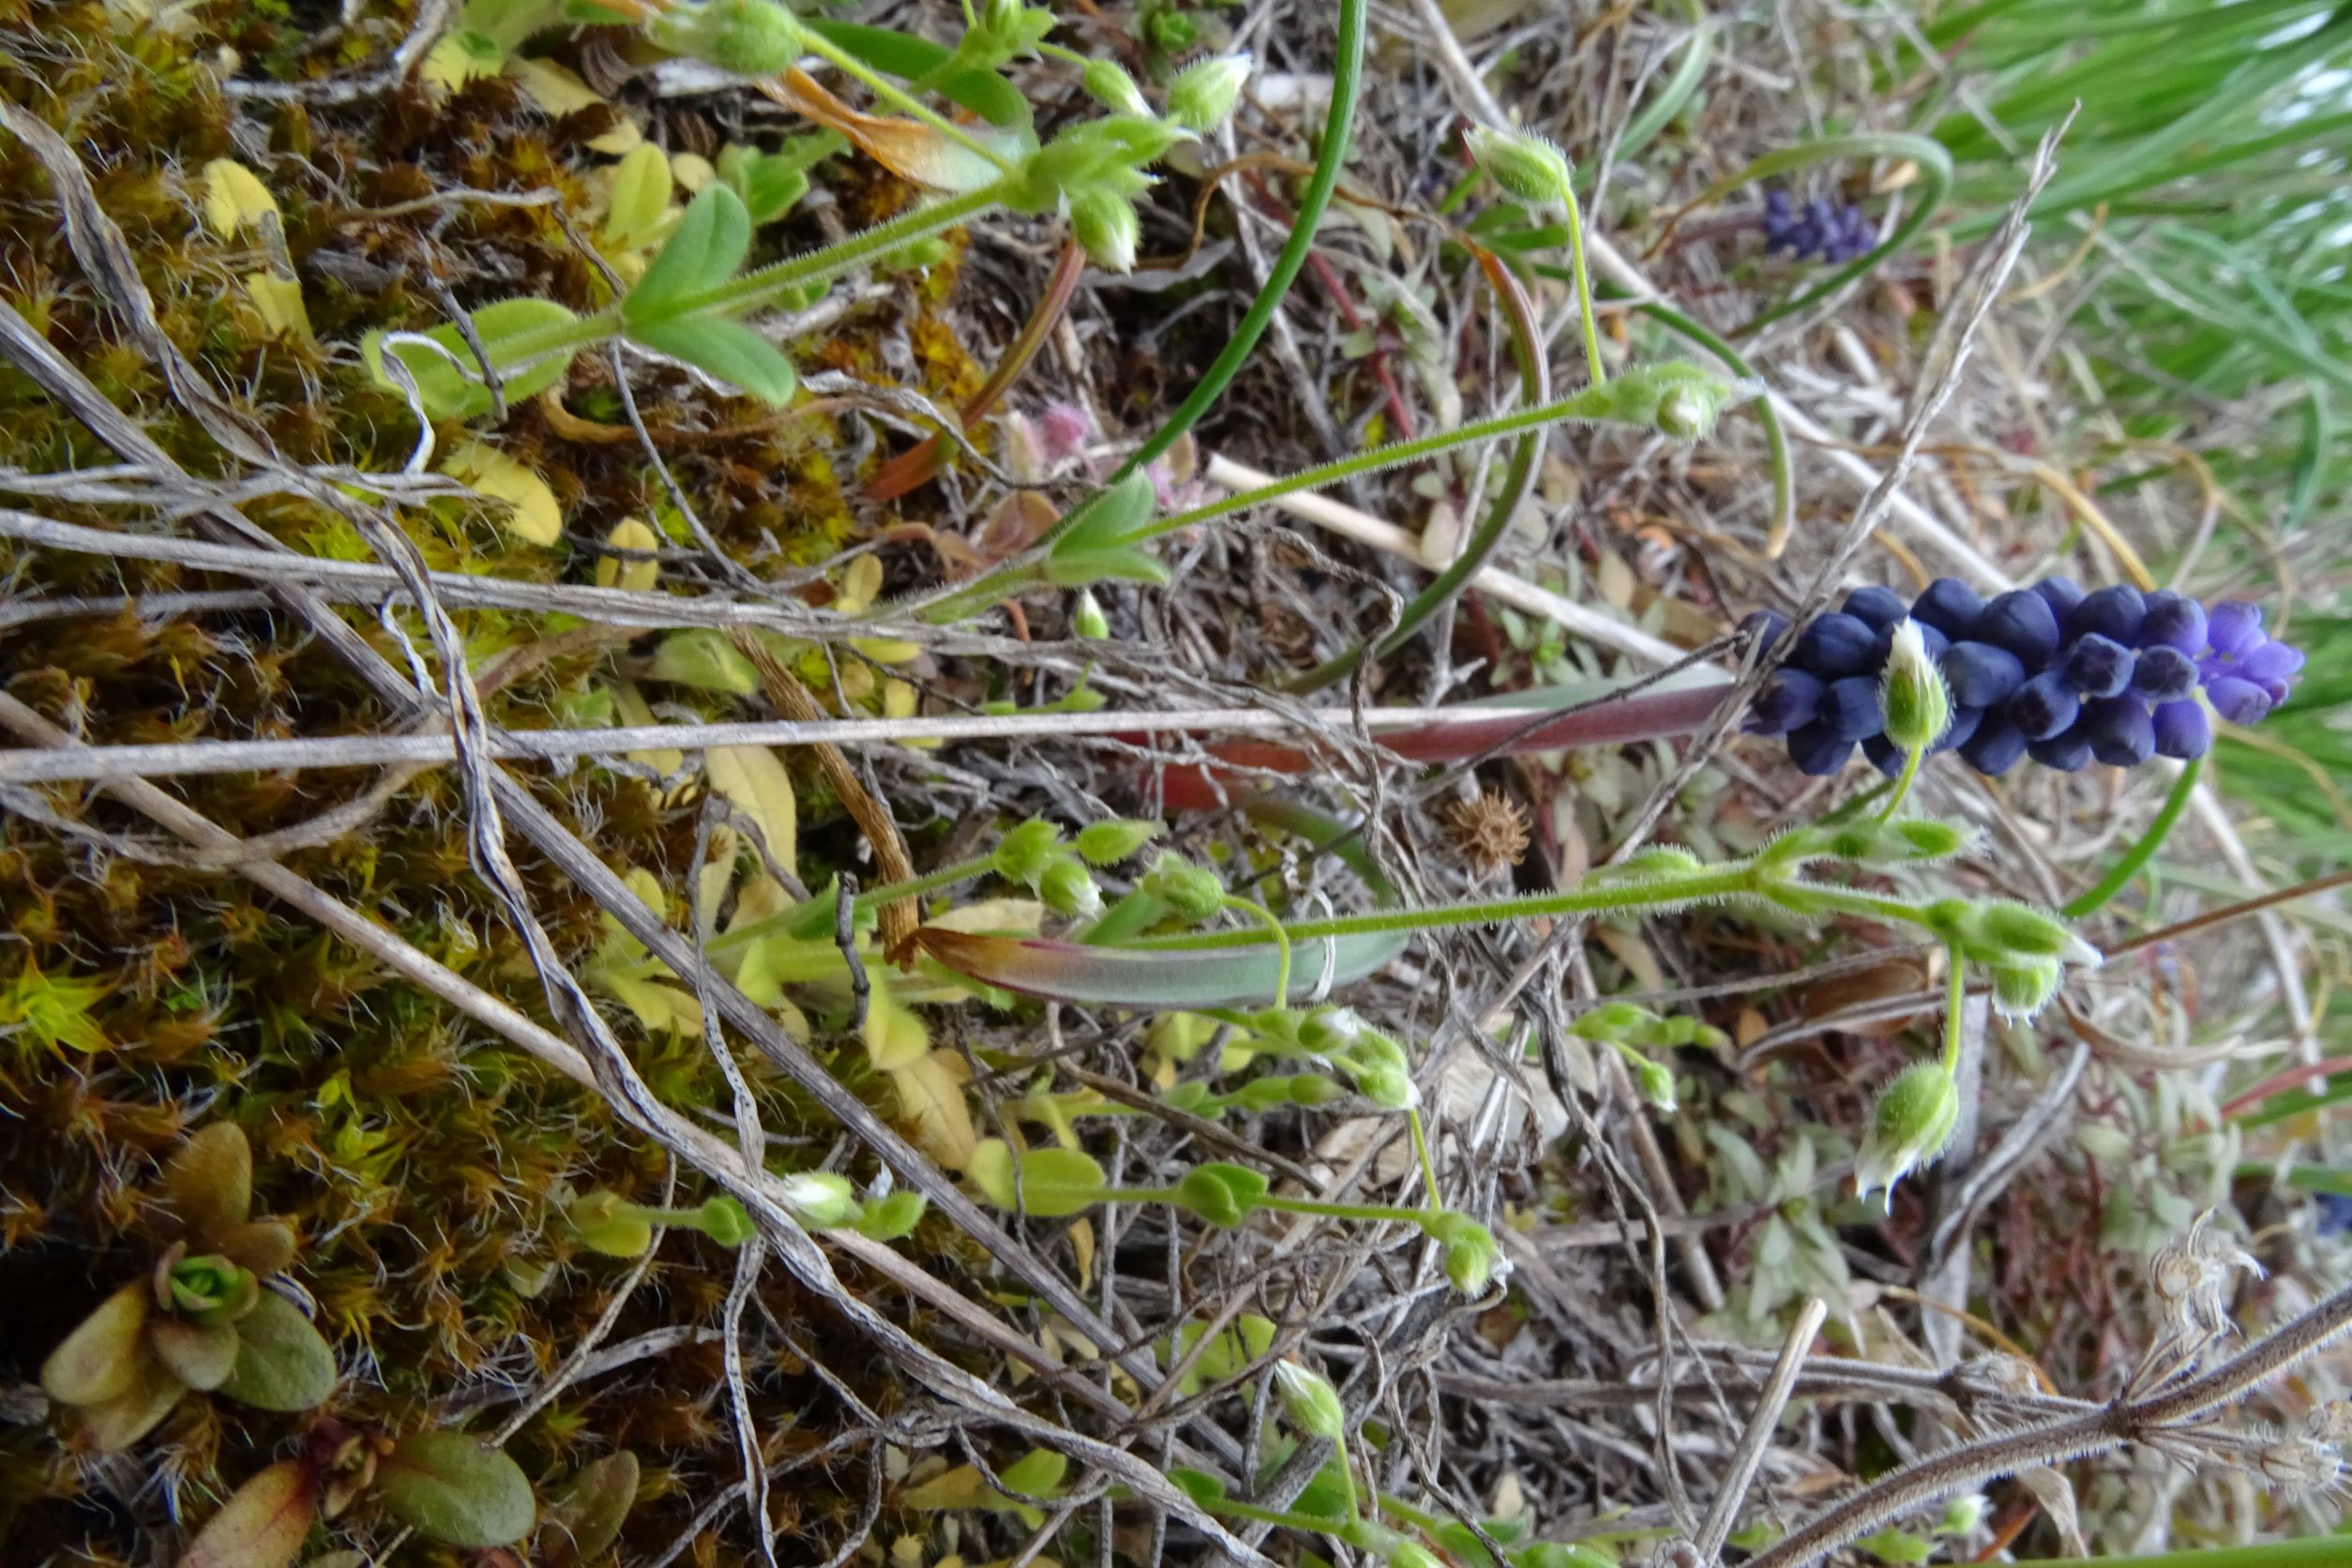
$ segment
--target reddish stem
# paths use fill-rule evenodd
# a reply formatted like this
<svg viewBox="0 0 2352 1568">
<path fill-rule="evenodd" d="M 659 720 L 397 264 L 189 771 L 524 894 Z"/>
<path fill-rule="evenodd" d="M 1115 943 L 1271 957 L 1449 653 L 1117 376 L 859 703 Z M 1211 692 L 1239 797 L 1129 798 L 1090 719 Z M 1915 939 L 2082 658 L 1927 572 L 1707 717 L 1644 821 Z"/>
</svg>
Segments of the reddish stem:
<svg viewBox="0 0 2352 1568">
<path fill-rule="evenodd" d="M 1525 714 L 1484 714 L 1472 708 L 1428 724 L 1380 736 L 1377 743 L 1401 761 L 1455 762 L 1485 755 L 1509 756 L 1536 751 L 1628 744 L 1696 732 L 1711 721 L 1730 686 L 1716 684 L 1603 700 L 1537 720 Z M 1212 809 L 1224 803 L 1224 796 L 1250 793 L 1252 783 L 1232 771 L 1237 767 L 1293 776 L 1308 773 L 1317 764 L 1318 753 L 1277 742 L 1244 739 L 1210 746 L 1217 764 L 1170 767 L 1163 775 L 1164 800 L 1170 811 Z M 1139 745 L 1147 737 L 1124 737 Z"/>
<path fill-rule="evenodd" d="M 2225 1121 L 2233 1118 L 2248 1108 L 2278 1093 L 2285 1092 L 2315 1079 L 2352 1070 L 2352 1055 L 2329 1059 L 2284 1070 L 2259 1082 L 2224 1104 L 2220 1109 L 2220 1115 Z"/>
<path fill-rule="evenodd" d="M 1048 285 L 1019 334 L 984 384 L 959 411 L 960 422 L 966 430 L 990 412 L 1040 350 L 1050 329 L 1066 309 L 1083 269 L 1084 254 L 1074 239 L 1066 243 Z M 883 465 L 865 487 L 868 499 L 878 503 L 893 501 L 933 478 L 945 465 L 949 445 L 942 435 L 935 432 L 912 448 Z"/>
</svg>

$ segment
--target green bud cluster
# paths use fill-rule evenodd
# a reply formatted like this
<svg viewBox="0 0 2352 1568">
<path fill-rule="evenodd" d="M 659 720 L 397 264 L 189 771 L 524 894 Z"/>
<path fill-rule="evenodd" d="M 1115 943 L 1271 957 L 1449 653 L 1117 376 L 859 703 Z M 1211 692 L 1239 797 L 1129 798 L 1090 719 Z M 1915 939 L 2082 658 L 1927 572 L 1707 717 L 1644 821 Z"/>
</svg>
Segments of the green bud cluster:
<svg viewBox="0 0 2352 1568">
<path fill-rule="evenodd" d="M 1063 849 L 1060 828 L 1042 819 L 1029 819 L 1006 832 L 990 857 L 990 868 L 1004 879 L 1030 887 L 1049 909 L 1067 917 L 1090 918 L 1101 912 L 1104 901 L 1087 863 L 1107 864 L 1134 852 L 1150 835 L 1137 836 L 1135 824 L 1120 822 L 1099 822 L 1082 831 L 1074 849 Z"/>
</svg>

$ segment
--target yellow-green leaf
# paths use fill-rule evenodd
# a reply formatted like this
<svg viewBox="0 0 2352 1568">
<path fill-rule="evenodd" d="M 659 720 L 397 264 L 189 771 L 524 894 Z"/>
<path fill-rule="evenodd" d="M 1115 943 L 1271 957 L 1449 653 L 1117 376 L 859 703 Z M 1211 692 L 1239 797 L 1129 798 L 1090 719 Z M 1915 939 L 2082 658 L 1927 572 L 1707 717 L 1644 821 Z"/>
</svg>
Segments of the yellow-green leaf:
<svg viewBox="0 0 2352 1568">
<path fill-rule="evenodd" d="M 460 445 L 442 464 L 443 472 L 466 483 L 482 496 L 505 503 L 509 510 L 508 526 L 525 540 L 543 546 L 552 546 L 561 539 L 563 521 L 561 510 L 549 485 L 535 471 L 485 443 L 471 441 Z"/>
<path fill-rule="evenodd" d="M 659 147 L 646 143 L 630 151 L 613 170 L 612 191 L 599 237 L 606 246 L 617 249 L 636 249 L 648 243 L 669 209 L 673 178 L 668 158 Z"/>
<path fill-rule="evenodd" d="M 231 158 L 216 158 L 204 166 L 205 217 L 215 233 L 223 240 L 233 237 L 240 228 L 279 209 L 274 198 L 251 170 Z"/>
<path fill-rule="evenodd" d="M 871 1068 L 886 1074 L 912 1066 L 929 1052 L 928 1032 L 920 1018 L 894 998 L 884 985 L 876 982 L 871 988 L 862 1035 Z"/>
<path fill-rule="evenodd" d="M 784 870 L 797 877 L 797 824 L 796 795 L 788 771 L 771 749 L 758 746 L 715 747 L 707 753 L 706 766 L 711 786 L 752 821 L 759 830 L 768 853 Z"/>
<path fill-rule="evenodd" d="M 964 1091 L 970 1069 L 960 1053 L 935 1049 L 909 1065 L 892 1070 L 889 1075 L 902 1112 L 917 1146 L 947 1170 L 961 1170 L 970 1163 L 977 1143 Z"/>
<path fill-rule="evenodd" d="M 42 1366 L 40 1382 L 52 1398 L 68 1405 L 93 1406 L 120 1397 L 133 1387 L 143 1354 L 142 1334 L 152 1308 L 153 1295 L 143 1281 L 134 1281 L 110 1295 L 53 1350 Z"/>
<path fill-rule="evenodd" d="M 271 337 L 308 342 L 315 339 L 299 282 L 292 278 L 281 278 L 265 270 L 248 274 L 245 279 L 248 294 Z"/>
<path fill-rule="evenodd" d="M 595 580 L 599 587 L 615 587 L 633 592 L 649 592 L 658 583 L 659 563 L 652 559 L 632 559 L 626 556 L 607 554 L 598 558 L 595 570 Z M 648 552 L 657 551 L 662 541 L 647 522 L 631 517 L 617 524 L 605 540 L 611 550 Z"/>
<path fill-rule="evenodd" d="M 1063 1148 L 1033 1149 L 1016 1153 L 1003 1139 L 990 1138 L 976 1143 L 965 1172 L 990 1204 L 1008 1211 L 1021 1205 L 1031 1216 L 1044 1218 L 1063 1217 L 1080 1213 L 1096 1202 L 1107 1180 L 1100 1165 L 1080 1151 Z"/>
</svg>

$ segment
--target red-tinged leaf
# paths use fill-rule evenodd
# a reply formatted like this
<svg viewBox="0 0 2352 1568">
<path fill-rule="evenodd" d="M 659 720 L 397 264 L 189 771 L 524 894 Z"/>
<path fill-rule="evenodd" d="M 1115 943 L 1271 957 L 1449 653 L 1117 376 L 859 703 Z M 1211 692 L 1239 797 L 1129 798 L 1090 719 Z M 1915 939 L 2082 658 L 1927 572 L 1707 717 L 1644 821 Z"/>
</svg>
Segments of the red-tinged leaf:
<svg viewBox="0 0 2352 1568">
<path fill-rule="evenodd" d="M 947 969 L 971 979 L 1018 993 L 1070 1003 L 1193 1009 L 1271 1003 L 1275 996 L 1279 957 L 1272 945 L 1201 951 L 1092 946 L 1050 940 L 995 937 L 925 927 L 915 935 L 919 946 Z M 1380 933 L 1297 942 L 1292 949 L 1291 989 L 1293 1001 L 1352 981 L 1377 972 L 1400 953 L 1410 940 L 1408 933 Z"/>
<path fill-rule="evenodd" d="M 302 1460 L 287 1460 L 264 1469 L 243 1485 L 206 1524 L 179 1561 L 179 1568 L 282 1568 L 295 1558 L 318 1515 L 319 1479 L 315 1469 Z"/>
<path fill-rule="evenodd" d="M 776 83 L 762 83 L 760 90 L 802 115 L 838 133 L 899 177 L 932 190 L 959 194 L 981 189 L 1003 178 L 1003 171 L 967 145 L 919 121 L 861 113 L 838 98 L 796 67 Z M 1017 158 L 1027 150 L 1023 139 L 985 126 L 970 130 L 974 141 L 1001 144 L 1007 158 Z"/>
<path fill-rule="evenodd" d="M 1706 727 L 1730 688 L 1726 683 L 1711 680 L 1685 687 L 1648 689 L 1614 698 L 1601 683 L 1539 689 L 1471 704 L 1427 724 L 1378 735 L 1379 745 L 1403 761 L 1418 763 L 1457 762 L 1488 754 L 1506 755 L 1634 743 L 1693 733 Z M 1305 775 L 1315 761 L 1307 750 L 1275 742 L 1250 740 L 1221 743 L 1208 748 L 1223 765 L 1170 767 L 1162 774 L 1165 804 L 1171 810 L 1214 809 L 1263 787 L 1251 774 Z M 1495 706 L 1565 709 L 1555 717 L 1481 711 Z"/>
</svg>

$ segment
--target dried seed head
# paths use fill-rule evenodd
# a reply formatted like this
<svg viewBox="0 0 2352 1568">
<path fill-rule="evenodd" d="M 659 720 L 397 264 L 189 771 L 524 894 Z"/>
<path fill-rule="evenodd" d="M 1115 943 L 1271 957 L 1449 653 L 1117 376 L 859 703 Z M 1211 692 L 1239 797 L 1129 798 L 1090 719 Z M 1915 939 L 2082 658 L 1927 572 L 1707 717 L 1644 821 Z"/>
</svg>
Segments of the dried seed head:
<svg viewBox="0 0 2352 1568">
<path fill-rule="evenodd" d="M 2262 1277 L 2261 1265 L 2228 1238 L 2208 1231 L 2213 1212 L 2209 1210 L 2194 1221 L 2186 1234 L 2164 1244 L 2150 1263 L 2150 1282 L 2166 1319 L 2170 1334 L 2179 1340 L 2200 1345 L 2229 1333 L 2234 1326 L 2227 1305 L 2234 1276 L 2241 1269 Z"/>
<path fill-rule="evenodd" d="M 2254 1450 L 2254 1465 L 2267 1480 L 2292 1498 L 2314 1498 L 2325 1493 L 2341 1491 L 2346 1486 L 2347 1473 L 2340 1447 L 2304 1433 L 2279 1434 Z"/>
<path fill-rule="evenodd" d="M 1517 803 L 1489 790 L 1468 801 L 1456 801 L 1450 809 L 1447 820 L 1457 850 L 1472 868 L 1483 874 L 1519 865 L 1530 841 L 1530 824 Z"/>
</svg>

